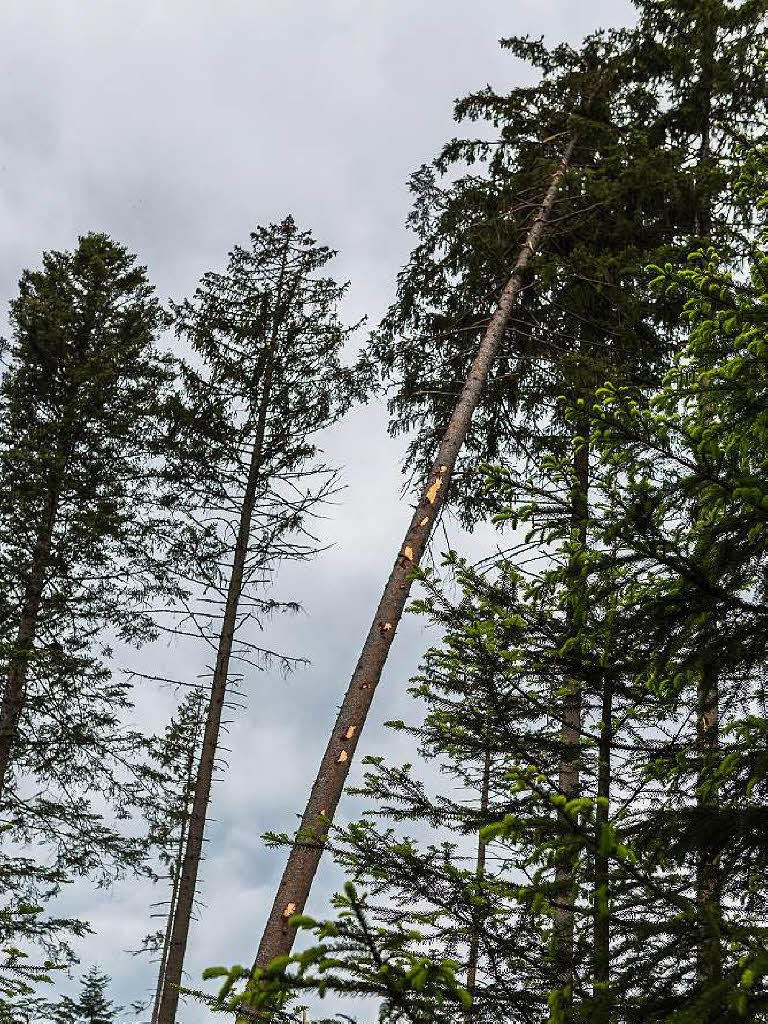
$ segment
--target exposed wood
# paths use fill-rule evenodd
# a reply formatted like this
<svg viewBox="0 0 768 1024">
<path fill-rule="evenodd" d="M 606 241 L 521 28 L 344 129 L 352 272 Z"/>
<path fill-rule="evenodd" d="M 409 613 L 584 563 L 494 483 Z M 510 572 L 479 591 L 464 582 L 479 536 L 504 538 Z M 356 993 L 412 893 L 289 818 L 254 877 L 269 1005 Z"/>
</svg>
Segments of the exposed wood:
<svg viewBox="0 0 768 1024">
<path fill-rule="evenodd" d="M 524 285 L 524 272 L 539 245 L 561 181 L 566 172 L 577 142 L 572 136 L 554 172 L 546 194 L 519 253 L 514 270 L 502 292 L 497 307 L 488 324 L 431 469 L 380 600 L 325 751 L 300 824 L 302 839 L 292 846 L 256 956 L 253 970 L 267 966 L 275 957 L 290 954 L 296 932 L 284 910 L 292 903 L 298 914 L 303 911 L 321 858 L 328 821 L 333 819 L 362 730 L 394 636 L 410 592 L 412 570 L 422 557 L 436 520 L 445 501 L 454 467 L 512 312 Z M 351 726 L 356 727 L 353 735 L 346 738 Z"/>
</svg>

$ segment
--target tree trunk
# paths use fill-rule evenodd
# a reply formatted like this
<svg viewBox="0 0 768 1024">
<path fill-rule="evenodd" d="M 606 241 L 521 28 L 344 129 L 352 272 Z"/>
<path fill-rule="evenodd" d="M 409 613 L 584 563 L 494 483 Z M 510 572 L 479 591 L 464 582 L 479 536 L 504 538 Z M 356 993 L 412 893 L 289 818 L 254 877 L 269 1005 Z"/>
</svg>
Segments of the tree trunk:
<svg viewBox="0 0 768 1024">
<path fill-rule="evenodd" d="M 51 550 L 53 532 L 57 516 L 59 500 L 59 485 L 50 484 L 33 552 L 29 578 L 26 585 L 16 639 L 10 661 L 0 712 L 0 804 L 3 799 L 13 744 L 17 736 L 19 721 L 24 708 L 28 670 L 37 629 L 39 611 Z"/>
<path fill-rule="evenodd" d="M 696 873 L 697 904 L 699 913 L 697 955 L 697 976 L 700 984 L 705 985 L 717 982 L 722 974 L 722 961 L 720 927 L 721 905 L 721 891 L 720 872 L 713 852 L 705 848 L 698 853 Z M 719 806 L 719 794 L 716 776 L 719 744 L 719 680 L 717 668 L 705 661 L 700 673 L 697 697 L 697 755 L 699 764 L 697 784 L 697 805 L 702 812 L 716 812 Z M 716 624 L 712 623 L 712 636 L 716 635 Z"/>
<path fill-rule="evenodd" d="M 254 442 L 242 507 L 218 648 L 190 818 L 187 844 L 178 889 L 177 907 L 174 916 L 162 994 L 156 1024 L 174 1024 L 179 998 L 179 991 L 204 837 L 205 824 L 228 679 L 228 672 L 237 620 L 238 609 L 261 468 L 263 447 L 273 374 L 275 340 L 273 336 L 265 370 Z"/>
<path fill-rule="evenodd" d="M 561 749 L 558 785 L 559 793 L 568 800 L 579 797 L 581 781 L 582 681 L 578 667 L 580 659 L 578 644 L 572 654 L 578 670 L 565 679 L 566 692 L 563 699 L 560 738 Z M 556 966 L 558 987 L 570 991 L 574 969 L 575 887 L 574 878 L 575 864 L 569 855 L 564 855 L 564 859 L 555 872 L 557 906 L 556 911 L 557 949 Z M 588 413 L 576 417 L 573 459 L 573 474 L 571 496 L 571 540 L 578 545 L 578 553 L 585 551 L 587 536 L 589 467 L 589 442 L 590 420 Z M 571 636 L 578 636 L 583 626 L 586 612 L 586 598 L 581 566 L 578 555 L 571 554 L 569 561 L 570 604 L 567 611 Z M 564 995 L 566 1005 L 571 997 Z"/>
<path fill-rule="evenodd" d="M 382 595 L 323 756 L 299 827 L 303 838 L 292 846 L 258 950 L 253 969 L 266 967 L 276 956 L 289 954 L 297 931 L 289 922 L 292 915 L 303 911 L 321 858 L 328 822 L 332 822 L 370 705 L 410 591 L 411 573 L 425 550 L 432 529 L 445 500 L 453 469 L 516 301 L 523 286 L 523 273 L 539 244 L 561 180 L 567 169 L 577 141 L 572 136 L 559 162 L 546 195 L 522 247 L 517 262 L 484 335 L 444 435 L 434 463 Z"/>
<path fill-rule="evenodd" d="M 194 787 L 194 772 L 195 746 L 190 749 L 187 767 L 187 773 L 183 805 L 183 814 L 173 869 L 173 880 L 169 911 L 167 916 L 163 948 L 161 956 L 151 1019 L 151 1024 L 158 1024 L 159 1007 L 164 985 L 172 932 L 183 865 L 189 816 L 189 803 Z"/>
<path fill-rule="evenodd" d="M 604 828 L 608 825 L 610 813 L 611 759 L 613 738 L 612 717 L 613 683 L 607 672 L 603 681 L 603 693 L 601 715 L 602 722 L 598 747 L 597 804 L 595 815 L 594 898 L 593 972 L 594 984 L 593 999 L 595 1006 L 595 1024 L 610 1024 L 610 996 L 608 988 L 610 980 L 610 951 L 609 856 L 601 850 L 601 839 Z"/>
<path fill-rule="evenodd" d="M 480 805 L 480 828 L 486 824 L 489 804 L 491 757 L 491 738 L 490 715 L 487 715 L 484 759 Z M 479 947 L 480 931 L 479 922 L 475 922 L 471 937 L 468 960 L 466 987 L 468 992 L 473 995 L 476 982 L 477 969 L 479 958 Z M 479 833 L 478 838 L 475 877 L 478 884 L 483 880 L 485 874 L 486 844 Z M 471 1011 L 467 1016 L 467 1020 L 471 1019 Z"/>
<path fill-rule="evenodd" d="M 710 659 L 705 659 L 702 665 L 697 688 L 697 757 L 698 761 L 697 804 L 700 810 L 716 810 L 719 806 L 719 794 L 715 775 L 719 738 L 719 675 L 717 667 Z M 697 976 L 700 985 L 716 982 L 722 975 L 722 956 L 720 931 L 721 903 L 721 885 L 718 866 L 710 852 L 705 849 L 698 853 L 696 871 L 696 893 L 698 909 Z M 697 165 L 700 189 L 702 175 L 710 167 L 712 158 L 711 139 L 712 95 L 714 84 L 714 55 L 716 44 L 716 30 L 707 10 L 698 15 L 703 41 L 701 56 L 702 119 L 700 144 Z M 697 231 L 700 237 L 711 241 L 712 227 L 711 204 L 708 193 L 698 198 L 697 211 Z M 711 413 L 705 393 L 701 405 L 702 418 L 707 419 Z M 712 643 L 717 635 L 715 619 L 710 621 L 709 638 Z M 709 546 L 709 539 L 705 535 L 700 546 L 703 553 Z"/>
</svg>

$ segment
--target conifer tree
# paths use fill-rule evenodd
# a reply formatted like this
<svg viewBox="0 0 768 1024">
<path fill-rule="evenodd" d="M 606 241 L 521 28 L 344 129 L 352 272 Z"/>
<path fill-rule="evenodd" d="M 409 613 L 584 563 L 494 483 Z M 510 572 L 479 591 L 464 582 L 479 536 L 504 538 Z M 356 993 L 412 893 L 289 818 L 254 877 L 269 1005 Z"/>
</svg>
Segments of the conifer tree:
<svg viewBox="0 0 768 1024">
<path fill-rule="evenodd" d="M 25 270 L 9 313 L 13 331 L 0 388 L 0 528 L 0 656 L 4 681 L 0 720 L 0 810 L 10 829 L 4 833 L 6 844 L 33 841 L 49 853 L 48 863 L 3 852 L 2 869 L 6 890 L 31 903 L 44 902 L 68 878 L 91 871 L 105 879 L 143 864 L 146 843 L 106 824 L 95 807 L 103 797 L 123 819 L 146 791 L 143 736 L 120 721 L 130 704 L 130 683 L 112 675 L 110 642 L 137 644 L 152 636 L 151 602 L 178 589 L 167 570 L 172 559 L 174 494 L 164 486 L 164 405 L 173 376 L 173 360 L 158 351 L 155 338 L 166 320 L 144 270 L 124 247 L 102 234 L 84 235 L 73 252 L 45 252 L 40 270 Z M 42 936 L 67 927 L 82 932 L 83 924 L 39 918 L 29 935 Z"/>
<path fill-rule="evenodd" d="M 458 694 L 463 672 L 494 654 L 515 702 L 478 691 L 477 679 L 456 703 L 432 702 L 421 735 L 436 735 L 448 757 L 473 749 L 477 760 L 486 728 L 474 708 L 490 705 L 503 768 L 493 810 L 500 819 L 480 831 L 486 843 L 511 844 L 510 866 L 536 868 L 521 885 L 514 873 L 482 881 L 410 841 L 361 824 L 348 832 L 339 855 L 376 898 L 389 891 L 397 898 L 383 905 L 347 886 L 334 923 L 295 917 L 293 924 L 314 930 L 320 945 L 274 965 L 245 1004 L 255 1012 L 274 1004 L 281 992 L 319 989 L 380 995 L 387 1020 L 452 1021 L 467 1013 L 457 979 L 456 935 L 479 934 L 487 952 L 470 1013 L 527 1021 L 703 1022 L 768 1020 L 768 961 L 764 940 L 768 909 L 764 812 L 768 766 L 765 710 L 766 518 L 765 360 L 768 259 L 764 244 L 751 246 L 750 277 L 699 250 L 686 269 L 659 268 L 656 287 L 681 291 L 691 338 L 649 405 L 631 387 L 605 385 L 592 409 L 593 482 L 601 515 L 591 518 L 586 574 L 593 595 L 579 655 L 606 672 L 620 701 L 612 718 L 621 770 L 612 769 L 613 798 L 607 816 L 598 814 L 603 734 L 591 713 L 583 760 L 596 795 L 567 802 L 558 790 L 555 733 L 542 677 L 549 663 L 558 677 L 569 663 L 556 641 L 569 635 L 556 587 L 567 593 L 567 561 L 539 573 L 540 582 L 526 591 L 522 571 L 508 561 L 501 590 L 462 565 L 464 623 L 433 585 L 421 610 L 446 616 L 455 625 L 444 651 L 432 656 L 431 686 Z M 602 862 L 610 880 L 610 985 L 596 991 L 583 967 L 574 973 L 569 998 L 546 986 L 558 980 L 556 957 L 549 960 L 537 942 L 556 935 L 554 869 L 563 844 L 570 844 L 582 878 Z M 376 758 L 365 786 L 384 817 L 454 827 L 453 800 L 429 799 L 410 771 L 387 768 Z M 722 899 L 714 906 L 719 971 L 702 978 L 698 863 L 703 844 L 721 871 Z M 725 715 L 720 742 L 702 766 L 697 733 L 697 686 L 702 657 L 716 665 Z M 539 496 L 520 512 L 545 529 L 562 523 Z M 574 904 L 576 951 L 593 908 L 582 898 Z M 539 703 L 544 730 L 520 729 L 520 698 L 530 714 Z M 765 187 L 766 153 L 756 153 L 746 168 Z M 496 473 L 494 482 L 515 499 L 521 492 L 512 474 Z M 702 780 L 720 790 L 718 803 L 696 800 Z M 560 461 L 560 487 L 567 487 L 568 461 Z M 701 534 L 710 538 L 710 550 L 702 557 Z M 710 411 L 705 423 L 699 414 L 702 399 Z"/>
<path fill-rule="evenodd" d="M 122 1011 L 122 1007 L 117 1006 L 108 997 L 107 992 L 111 979 L 95 965 L 81 978 L 81 988 L 77 1000 L 65 995 L 52 1010 L 51 1024 L 116 1024 L 118 1016 Z"/>
<path fill-rule="evenodd" d="M 374 340 L 371 353 L 396 385 L 390 402 L 392 432 L 414 431 L 405 469 L 420 479 L 429 464 L 424 456 L 441 430 L 468 357 L 467 340 L 482 327 L 492 282 L 517 229 L 515 212 L 524 202 L 530 168 L 537 165 L 540 136 L 556 136 L 568 84 L 591 67 L 600 67 L 605 85 L 574 157 L 558 220 L 539 259 L 539 273 L 501 343 L 497 382 L 491 376 L 451 499 L 468 526 L 489 508 L 482 488 L 472 482 L 480 461 L 502 462 L 522 476 L 539 474 L 543 459 L 558 458 L 569 445 L 571 494 L 557 499 L 572 528 L 569 611 L 575 641 L 590 600 L 577 565 L 583 555 L 589 513 L 589 409 L 591 397 L 607 375 L 648 387 L 662 370 L 676 311 L 668 296 L 653 297 L 643 286 L 644 267 L 650 260 L 676 259 L 692 236 L 715 233 L 725 242 L 734 236 L 727 192 L 735 141 L 765 98 L 764 80 L 758 69 L 763 12 L 759 5 L 707 3 L 661 4 L 648 0 L 636 31 L 596 34 L 576 50 L 512 38 L 502 44 L 543 72 L 542 84 L 499 96 L 489 88 L 458 103 L 458 116 L 484 119 L 499 131 L 498 145 L 456 141 L 446 148 L 434 168 L 443 174 L 459 160 L 487 161 L 487 176 L 467 175 L 442 188 L 432 169 L 423 168 L 411 183 L 417 200 L 411 221 L 420 241 L 400 279 L 398 299 Z M 585 687 L 603 685 L 601 672 L 590 683 L 573 648 L 573 674 L 562 697 L 560 790 L 568 798 L 580 792 L 579 738 Z M 560 869 L 563 985 L 567 982 L 573 957 L 570 866 L 565 862 Z M 561 396 L 573 403 L 582 398 L 581 413 L 567 421 L 561 414 Z"/>
<path fill-rule="evenodd" d="M 196 774 L 157 1020 L 162 1024 L 174 1023 L 221 726 L 232 657 L 251 665 L 271 659 L 290 667 L 292 660 L 244 638 L 243 627 L 252 620 L 259 624 L 274 611 L 297 608 L 296 604 L 276 601 L 268 589 L 282 561 L 309 558 L 318 548 L 311 530 L 311 518 L 335 488 L 335 473 L 320 462 L 317 433 L 337 420 L 361 392 L 357 371 L 341 365 L 342 348 L 351 330 L 339 320 L 338 307 L 347 287 L 322 274 L 334 253 L 288 219 L 253 231 L 249 248 L 234 247 L 225 272 L 205 274 L 194 298 L 175 307 L 176 331 L 190 343 L 202 367 L 187 367 L 185 408 L 178 408 L 176 425 L 189 465 L 197 467 L 192 483 L 201 519 L 215 523 L 220 544 L 219 569 L 206 563 L 197 578 L 202 587 L 201 606 L 192 617 L 217 651 Z"/>
<path fill-rule="evenodd" d="M 761 26 L 761 12 L 754 4 L 742 4 L 739 19 L 733 19 L 724 8 L 720 12 L 723 16 L 715 28 L 715 48 L 720 47 L 722 66 L 728 65 L 728 72 L 718 77 L 723 90 L 718 99 L 721 112 L 728 112 L 731 120 L 723 119 L 721 129 L 723 136 L 717 148 L 718 155 L 716 160 L 711 151 L 705 155 L 712 173 L 703 174 L 700 164 L 702 149 L 702 122 L 699 110 L 695 112 L 695 124 L 688 127 L 687 132 L 681 132 L 679 123 L 674 116 L 668 118 L 669 108 L 664 105 L 665 94 L 663 87 L 659 89 L 660 98 L 641 90 L 631 76 L 623 79 L 621 100 L 629 110 L 627 122 L 635 133 L 633 147 L 625 148 L 625 154 L 633 152 L 638 155 L 649 149 L 648 143 L 652 139 L 651 150 L 658 149 L 666 163 L 667 175 L 656 177 L 656 184 L 663 185 L 658 200 L 652 204 L 643 221 L 647 225 L 649 215 L 654 227 L 650 234 L 651 240 L 655 235 L 658 253 L 665 251 L 665 237 L 667 241 L 666 251 L 671 253 L 670 243 L 680 249 L 685 244 L 687 237 L 701 232 L 705 219 L 702 213 L 701 191 L 709 191 L 710 201 L 716 191 L 712 183 L 717 183 L 720 190 L 718 194 L 719 233 L 724 242 L 733 242 L 734 238 L 728 208 L 729 198 L 724 188 L 728 163 L 733 153 L 733 141 L 743 124 L 744 117 L 758 106 L 764 94 L 763 80 L 753 72 L 748 59 L 758 51 Z M 588 306 L 584 306 L 584 295 L 579 296 L 579 302 L 571 302 L 570 307 L 560 305 L 564 296 L 568 296 L 568 288 L 556 288 L 542 289 L 543 300 L 538 297 L 534 300 L 546 302 L 547 318 L 544 322 L 548 328 L 552 322 L 568 323 L 567 317 L 562 320 L 562 308 L 575 322 L 576 328 L 558 335 L 558 340 L 574 344 L 577 358 L 563 359 L 560 365 L 564 375 L 560 381 L 548 382 L 548 386 L 552 387 L 551 397 L 555 412 L 549 422 L 556 424 L 558 420 L 555 388 L 565 395 L 566 402 L 572 406 L 574 413 L 568 418 L 562 418 L 560 429 L 567 439 L 570 433 L 573 453 L 584 451 L 588 457 L 587 440 L 591 433 L 591 409 L 593 395 L 604 374 L 609 372 L 621 379 L 630 379 L 636 389 L 638 385 L 652 386 L 654 377 L 637 373 L 634 377 L 626 371 L 631 368 L 620 362 L 612 362 L 610 358 L 602 360 L 595 372 L 594 348 L 590 353 L 591 359 L 585 359 L 582 346 L 584 333 L 583 324 L 587 321 L 591 333 L 597 323 L 602 331 L 608 334 L 613 342 L 616 336 L 615 322 L 611 331 L 611 318 L 615 319 L 617 323 L 632 324 L 640 333 L 655 321 L 656 336 L 661 343 L 656 352 L 663 354 L 665 336 L 674 326 L 673 316 L 675 309 L 674 297 L 664 294 L 660 296 L 660 301 L 654 300 L 650 295 L 646 297 L 645 289 L 637 284 L 643 272 L 644 263 L 655 254 L 652 246 L 648 245 L 646 235 L 646 243 L 627 253 L 627 241 L 623 243 L 624 251 L 619 246 L 617 256 L 628 260 L 629 272 L 622 285 L 622 289 L 628 291 L 627 306 L 620 308 L 620 316 L 606 303 L 609 314 L 600 326 L 599 318 L 587 316 Z M 600 696 L 600 708 L 608 721 L 597 720 L 598 734 L 589 742 L 594 742 L 599 752 L 596 765 L 599 778 L 595 780 L 595 793 L 601 797 L 601 803 L 596 805 L 587 798 L 581 810 L 575 810 L 576 820 L 566 813 L 563 817 L 564 832 L 551 848 L 553 854 L 560 857 L 571 841 L 577 850 L 586 851 L 587 859 L 593 862 L 592 868 L 594 891 L 592 902 L 594 923 L 593 947 L 594 955 L 594 991 L 587 1002 L 582 1004 L 590 1013 L 594 1012 L 602 986 L 606 984 L 605 968 L 606 914 L 600 909 L 604 904 L 599 894 L 605 890 L 605 871 L 606 857 L 611 858 L 611 842 L 607 837 L 600 848 L 597 838 L 601 836 L 610 837 L 614 826 L 603 817 L 609 799 L 611 776 L 609 769 L 616 738 L 612 724 L 613 717 L 610 713 L 615 707 L 615 689 L 620 679 L 611 678 L 611 673 L 606 672 L 607 664 L 600 657 L 593 656 L 588 659 L 592 673 L 593 696 Z M 442 333 L 435 330 L 435 322 L 430 320 L 428 310 L 420 332 L 414 331 L 414 351 L 408 352 L 407 347 L 399 343 L 396 355 L 407 372 L 423 368 L 426 362 L 423 356 L 425 344 L 437 338 L 440 358 L 451 349 L 447 342 L 452 334 L 461 336 L 461 327 L 466 327 L 469 331 L 478 329 L 477 319 L 474 315 L 477 299 L 482 299 L 487 293 L 487 282 L 493 280 L 492 275 L 478 275 L 474 302 L 461 302 L 466 296 L 457 285 L 457 270 L 461 268 L 460 258 L 467 250 L 462 248 L 462 236 L 458 230 L 454 264 L 448 259 L 440 263 L 437 274 L 444 272 L 446 282 L 450 276 L 450 289 L 446 284 L 445 293 L 448 300 L 458 292 L 460 297 L 456 302 L 457 315 Z M 439 400 L 445 400 L 446 413 L 450 408 L 450 392 L 443 382 L 461 380 L 461 373 L 449 373 L 435 374 L 434 380 L 419 381 L 414 387 L 413 396 L 416 400 L 421 399 L 428 405 L 436 391 Z M 656 52 L 657 43 L 648 37 L 652 26 L 647 20 L 641 27 L 640 36 L 627 35 L 623 41 L 627 47 L 624 51 L 624 57 L 630 54 L 633 59 L 626 64 L 635 70 L 642 66 L 641 55 Z M 418 288 L 422 286 L 427 306 L 439 295 L 439 284 L 431 291 L 436 279 L 419 267 L 414 274 L 415 286 L 405 306 L 405 316 L 412 315 L 419 296 Z M 560 638 L 570 644 L 564 652 L 571 657 L 559 657 L 561 668 L 568 665 L 581 674 L 585 670 L 584 659 L 580 653 L 582 629 L 577 624 L 571 623 L 571 635 Z M 562 527 L 563 520 L 573 515 L 574 491 L 572 484 L 570 490 L 564 501 L 562 494 L 554 494 L 554 512 L 561 508 L 563 513 L 555 522 Z M 566 607 L 572 608 L 580 586 L 573 585 L 584 573 L 573 574 L 573 562 L 571 568 L 572 581 L 569 587 L 567 577 L 555 574 L 554 581 L 565 585 Z M 560 481 L 573 481 L 574 467 L 573 462 L 566 466 L 562 457 L 562 446 L 552 446 L 556 459 L 554 465 L 555 471 L 560 474 Z M 594 631 L 598 626 L 609 634 L 608 624 L 615 621 L 616 611 L 609 611 L 610 602 L 606 601 L 599 611 L 600 619 L 590 622 L 590 629 Z M 455 215 L 456 223 L 462 223 L 460 203 L 452 208 L 442 193 L 435 202 L 436 207 L 449 210 L 444 223 L 451 226 L 451 216 Z M 576 543 L 564 548 L 566 555 L 574 556 L 577 564 L 589 553 L 584 547 L 585 542 L 577 537 Z M 498 438 L 502 418 L 495 408 L 489 416 L 489 437 L 495 429 Z M 624 691 L 624 698 L 631 708 L 638 697 L 637 691 L 627 686 L 625 681 L 620 684 Z M 477 202 L 477 220 L 482 224 L 482 215 L 492 203 L 482 204 L 482 200 L 488 195 L 479 187 L 480 198 Z M 593 839 L 588 844 L 583 838 L 584 827 L 591 813 L 594 817 Z M 477 496 L 479 490 L 465 487 L 459 496 L 460 503 L 464 501 L 469 492 L 476 508 L 480 500 Z M 580 376 L 587 370 L 587 387 L 574 387 L 574 369 L 581 371 Z M 679 65 L 662 69 L 659 79 L 666 75 L 669 81 L 674 82 Z M 558 792 L 563 786 L 551 786 L 550 795 L 565 797 L 579 794 L 575 787 L 570 794 Z M 649 164 L 632 168 L 636 173 L 640 174 L 644 182 L 648 180 Z M 485 441 L 486 433 L 481 430 L 478 434 L 479 452 L 488 456 L 482 446 Z M 588 612 L 593 602 L 600 602 L 599 589 L 581 611 Z M 439 245 L 447 233 L 434 231 L 433 239 L 435 246 Z M 464 309 L 470 319 L 456 328 L 455 324 Z M 574 1008 L 561 1005 L 555 1008 L 558 1013 L 566 1012 L 571 1014 L 578 1011 Z M 624 201 L 631 195 L 628 176 L 623 179 L 625 188 Z M 514 442 L 521 437 L 525 440 L 525 434 L 509 432 L 506 436 Z M 420 452 L 429 449 L 429 445 L 422 445 L 419 439 L 414 446 L 414 451 Z M 685 927 L 690 925 L 690 906 L 686 905 Z M 572 730 L 583 737 L 585 726 L 581 722 L 576 729 Z M 599 1019 L 607 1019 L 605 1006 L 601 1006 Z M 614 177 L 607 177 L 607 184 L 615 183 L 615 167 L 611 172 Z M 466 147 L 454 151 L 465 155 L 472 150 Z M 580 518 L 582 524 L 588 525 L 589 518 L 583 513 Z M 643 133 L 637 131 L 637 123 L 642 123 L 647 130 Z M 518 450 L 518 454 L 529 455 L 524 444 Z M 497 113 L 499 108 L 494 108 L 491 96 L 488 106 Z M 613 191 L 613 197 L 622 196 L 621 189 Z M 408 413 L 404 413 L 404 422 L 415 423 L 416 417 L 406 422 Z M 657 170 L 664 169 L 664 162 L 656 164 Z M 642 370 L 642 360 L 638 360 L 635 366 Z M 487 96 L 482 98 L 479 107 L 489 100 Z M 526 324 L 519 333 L 526 337 Z M 653 335 L 645 335 L 646 342 L 653 340 Z M 676 906 L 675 900 L 670 897 L 669 906 Z M 711 220 L 707 226 L 710 232 L 714 229 Z M 602 965 L 602 973 L 596 970 L 599 961 Z M 595 245 L 602 241 L 596 233 Z M 615 355 L 615 347 L 608 353 L 610 357 Z M 697 60 L 696 54 L 691 58 L 689 50 L 688 59 Z M 604 163 L 610 168 L 611 162 L 608 158 Z M 578 295 L 578 291 L 571 290 L 571 296 Z M 563 760 L 566 766 L 571 758 L 567 757 Z M 641 73 L 645 75 L 648 69 L 647 64 Z M 565 262 L 562 253 L 557 253 L 558 257 Z M 572 272 L 574 264 L 566 264 Z M 574 985 L 560 987 L 570 987 L 573 996 Z M 598 541 L 597 535 L 593 532 L 593 540 Z M 551 301 L 553 294 L 557 299 L 556 303 Z M 539 331 L 540 336 L 546 337 L 544 331 Z M 519 487 L 518 492 L 524 491 L 526 487 Z M 617 291 L 613 295 L 615 307 Z M 706 14 L 712 14 L 711 5 Z M 699 24 L 699 41 L 702 39 Z M 434 433 L 439 436 L 439 426 Z M 561 738 L 561 748 L 566 745 Z M 652 877 L 652 867 L 647 878 Z M 426 215 L 421 223 L 427 223 Z M 537 333 L 529 331 L 533 338 Z M 645 709 L 640 712 L 641 721 Z M 568 284 L 567 273 L 563 276 Z M 578 865 L 574 864 L 572 870 L 576 870 Z M 710 145 L 713 134 L 710 130 Z M 586 178 L 595 178 L 594 173 Z M 471 299 L 473 293 L 467 289 Z M 686 17 L 692 12 L 686 10 Z M 558 309 L 561 317 L 558 322 Z M 586 859 L 583 868 L 587 869 Z"/>
<path fill-rule="evenodd" d="M 292 912 L 303 909 L 322 854 L 322 836 L 328 821 L 332 820 L 358 739 L 384 666 L 392 638 L 404 609 L 412 581 L 411 573 L 421 558 L 449 487 L 452 472 L 501 339 L 523 285 L 527 266 L 534 256 L 576 144 L 576 134 L 571 134 L 556 168 L 551 174 L 548 188 L 522 244 L 512 274 L 504 286 L 440 444 L 436 458 L 387 583 L 344 698 L 303 815 L 300 830 L 301 840 L 293 845 L 255 959 L 252 976 L 255 984 L 259 972 L 278 955 L 283 956 L 292 948 L 296 929 L 290 924 Z"/>
</svg>

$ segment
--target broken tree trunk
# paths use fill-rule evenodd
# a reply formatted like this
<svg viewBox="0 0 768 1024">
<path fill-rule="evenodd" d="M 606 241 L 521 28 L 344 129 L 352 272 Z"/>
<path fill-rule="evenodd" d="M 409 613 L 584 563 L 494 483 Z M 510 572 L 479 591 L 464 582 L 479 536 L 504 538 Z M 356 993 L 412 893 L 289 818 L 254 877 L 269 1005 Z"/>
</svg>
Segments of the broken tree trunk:
<svg viewBox="0 0 768 1024">
<path fill-rule="evenodd" d="M 266 967 L 275 957 L 290 954 L 296 932 L 289 919 L 303 910 L 324 849 L 324 834 L 336 811 L 355 749 L 409 594 L 413 570 L 423 553 L 444 501 L 454 467 L 515 304 L 523 286 L 525 268 L 537 250 L 563 176 L 566 172 L 577 141 L 572 136 L 553 174 L 550 186 L 521 248 L 514 270 L 503 290 L 496 309 L 488 325 L 440 445 L 438 452 L 380 601 L 323 756 L 300 825 L 300 839 L 293 845 L 259 946 L 253 970 Z"/>
</svg>

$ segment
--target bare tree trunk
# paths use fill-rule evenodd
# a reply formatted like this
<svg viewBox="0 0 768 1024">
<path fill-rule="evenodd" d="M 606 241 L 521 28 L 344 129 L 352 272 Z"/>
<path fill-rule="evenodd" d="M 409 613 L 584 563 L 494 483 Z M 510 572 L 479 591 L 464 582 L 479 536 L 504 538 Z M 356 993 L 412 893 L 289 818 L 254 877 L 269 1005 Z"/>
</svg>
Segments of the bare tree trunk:
<svg viewBox="0 0 768 1024">
<path fill-rule="evenodd" d="M 512 273 L 484 335 L 444 435 L 434 463 L 382 595 L 323 756 L 300 825 L 301 840 L 293 845 L 255 958 L 254 969 L 265 967 L 277 956 L 290 954 L 297 930 L 288 922 L 293 914 L 302 912 L 322 855 L 326 830 L 336 811 L 353 756 L 411 586 L 411 572 L 421 558 L 447 493 L 454 466 L 524 280 L 523 272 L 536 251 L 556 197 L 559 184 L 565 174 L 576 144 L 575 135 L 569 142 L 552 177 L 550 187 L 525 240 Z"/>
<path fill-rule="evenodd" d="M 256 430 L 242 506 L 218 649 L 190 819 L 187 844 L 182 867 L 163 986 L 156 1024 L 174 1024 L 179 998 L 179 991 L 204 837 L 205 824 L 227 686 L 229 669 L 250 535 L 251 524 L 258 490 L 267 415 L 270 400 L 276 340 L 273 336 L 265 370 Z"/>
<path fill-rule="evenodd" d="M 39 611 L 51 551 L 53 532 L 59 505 L 59 486 L 50 484 L 33 553 L 29 577 L 25 590 L 15 644 L 11 657 L 0 712 L 0 803 L 3 798 L 12 749 L 17 736 L 19 721 L 24 708 L 28 670 L 37 629 Z"/>
<path fill-rule="evenodd" d="M 189 803 L 194 787 L 194 774 L 195 746 L 190 749 L 187 767 L 187 771 L 183 805 L 183 814 L 173 867 L 173 877 L 171 897 L 166 923 L 163 948 L 160 961 L 156 988 L 151 1019 L 151 1024 L 158 1024 L 159 1007 L 164 985 L 172 932 L 183 865 L 189 819 Z"/>
<path fill-rule="evenodd" d="M 487 715 L 484 759 L 480 805 L 480 823 L 481 829 L 486 822 L 489 804 L 491 757 L 491 738 L 490 715 Z M 479 923 L 475 923 L 471 937 L 468 960 L 466 987 L 468 992 L 473 996 L 475 987 L 479 955 L 479 946 L 480 932 Z M 479 884 L 485 876 L 486 844 L 479 833 L 478 838 L 475 878 Z M 467 1020 L 471 1019 L 471 1011 L 467 1016 Z"/>
<path fill-rule="evenodd" d="M 561 748 L 558 785 L 559 793 L 569 800 L 579 797 L 581 782 L 582 680 L 578 671 L 565 680 L 566 692 L 563 699 L 560 738 Z M 568 855 L 556 870 L 557 983 L 563 989 L 570 990 L 574 971 L 575 903 L 574 861 Z M 589 469 L 589 441 L 590 421 L 588 414 L 576 418 L 573 459 L 573 473 L 571 497 L 571 540 L 579 545 L 579 552 L 584 550 L 587 537 Z M 583 625 L 586 608 L 586 598 L 580 563 L 578 556 L 571 555 L 569 562 L 570 589 L 568 614 L 571 636 L 577 636 Z M 574 652 L 576 662 L 580 661 L 577 646 Z"/>
<path fill-rule="evenodd" d="M 601 836 L 609 821 L 610 813 L 611 759 L 613 736 L 612 717 L 613 681 L 606 672 L 603 682 L 600 737 L 598 746 L 597 803 L 595 816 L 594 895 L 593 975 L 594 983 L 595 1024 L 610 1024 L 610 997 L 608 989 L 610 978 L 610 954 L 609 855 L 601 851 Z"/>
</svg>

